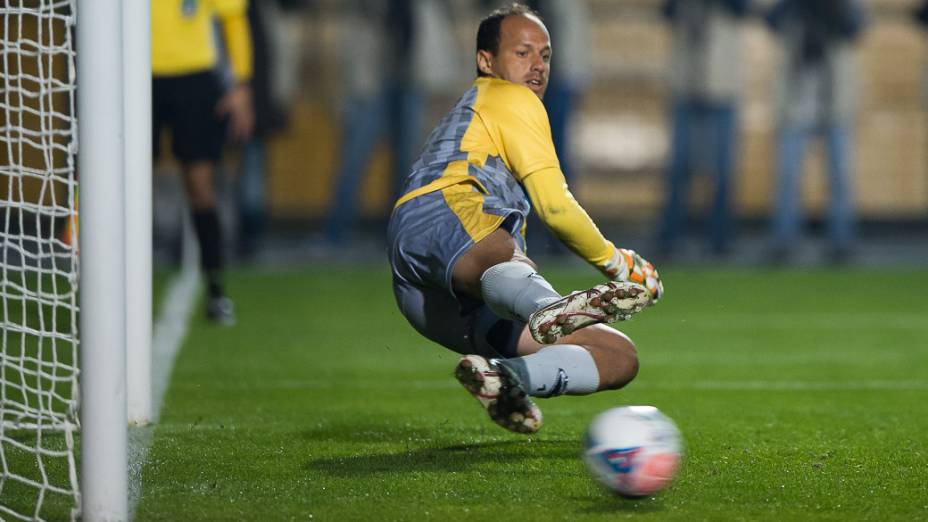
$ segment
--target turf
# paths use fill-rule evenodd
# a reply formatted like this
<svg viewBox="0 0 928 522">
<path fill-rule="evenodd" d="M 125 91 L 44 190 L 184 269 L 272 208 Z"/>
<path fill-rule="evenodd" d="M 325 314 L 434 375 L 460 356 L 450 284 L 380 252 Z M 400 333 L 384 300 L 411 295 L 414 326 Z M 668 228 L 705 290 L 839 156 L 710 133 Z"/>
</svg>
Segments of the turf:
<svg viewBox="0 0 928 522">
<path fill-rule="evenodd" d="M 497 428 L 451 375 L 458 356 L 419 337 L 395 309 L 387 272 L 381 269 L 310 269 L 288 272 L 237 272 L 229 276 L 241 319 L 236 327 L 222 330 L 197 319 L 178 358 L 144 475 L 137 520 L 615 520 L 911 520 L 928 518 L 928 300 L 928 271 L 912 270 L 711 271 L 665 269 L 666 299 L 620 327 L 637 342 L 642 367 L 638 378 L 624 390 L 541 401 L 546 425 L 535 437 L 516 436 Z M 612 496 L 592 482 L 578 457 L 584 428 L 595 414 L 614 405 L 655 404 L 676 421 L 685 437 L 686 457 L 675 485 L 655 498 L 633 501 Z M 597 282 L 589 270 L 548 272 L 562 292 Z"/>
</svg>

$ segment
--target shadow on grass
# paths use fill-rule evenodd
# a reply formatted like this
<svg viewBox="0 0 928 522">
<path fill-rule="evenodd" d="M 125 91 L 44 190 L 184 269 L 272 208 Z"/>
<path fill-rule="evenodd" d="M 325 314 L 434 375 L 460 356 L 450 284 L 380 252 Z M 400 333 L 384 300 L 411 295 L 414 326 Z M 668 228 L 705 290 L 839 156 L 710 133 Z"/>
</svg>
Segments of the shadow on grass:
<svg viewBox="0 0 928 522">
<path fill-rule="evenodd" d="M 309 461 L 305 464 L 306 469 L 340 477 L 367 476 L 373 473 L 391 473 L 439 471 L 457 472 L 493 464 L 507 464 L 529 459 L 577 459 L 576 440 L 506 440 L 498 441 L 469 443 L 438 447 L 418 447 L 422 444 L 411 444 L 407 449 L 386 453 L 343 456 L 322 458 Z"/>
<path fill-rule="evenodd" d="M 403 441 L 413 441 L 420 442 L 434 439 L 438 433 L 437 429 L 441 427 L 415 425 L 400 423 L 367 424 L 354 422 L 355 423 L 322 423 L 303 432 L 302 435 L 304 439 L 315 442 L 362 443 L 366 444 L 379 443 L 395 443 Z"/>
<path fill-rule="evenodd" d="M 650 498 L 636 499 L 630 499 L 609 493 L 604 489 L 600 496 L 592 497 L 577 496 L 570 498 L 571 502 L 579 506 L 576 510 L 577 513 L 588 514 L 613 514 L 636 513 L 655 513 L 665 511 L 663 504 L 659 499 Z"/>
</svg>

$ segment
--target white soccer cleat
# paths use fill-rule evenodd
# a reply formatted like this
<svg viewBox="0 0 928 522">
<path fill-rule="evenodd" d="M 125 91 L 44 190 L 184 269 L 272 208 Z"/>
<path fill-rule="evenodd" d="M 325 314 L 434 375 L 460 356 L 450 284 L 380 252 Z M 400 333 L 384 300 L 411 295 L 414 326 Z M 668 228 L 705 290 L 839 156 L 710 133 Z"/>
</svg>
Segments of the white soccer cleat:
<svg viewBox="0 0 928 522">
<path fill-rule="evenodd" d="M 652 303 L 650 293 L 645 286 L 630 282 L 609 282 L 594 287 L 588 290 L 575 292 L 533 313 L 529 318 L 528 324 L 533 338 L 538 342 L 544 344 L 553 344 L 563 337 L 577 330 L 593 324 L 614 322 L 627 319 Z"/>
<path fill-rule="evenodd" d="M 234 303 L 228 297 L 222 296 L 209 298 L 207 302 L 206 316 L 209 321 L 220 326 L 234 326 L 236 322 Z"/>
<path fill-rule="evenodd" d="M 517 379 L 502 367 L 478 355 L 467 355 L 461 359 L 455 371 L 456 378 L 480 403 L 487 411 L 492 420 L 506 429 L 518 433 L 528 434 L 537 432 L 542 424 L 542 414 L 540 410 L 523 390 Z"/>
</svg>

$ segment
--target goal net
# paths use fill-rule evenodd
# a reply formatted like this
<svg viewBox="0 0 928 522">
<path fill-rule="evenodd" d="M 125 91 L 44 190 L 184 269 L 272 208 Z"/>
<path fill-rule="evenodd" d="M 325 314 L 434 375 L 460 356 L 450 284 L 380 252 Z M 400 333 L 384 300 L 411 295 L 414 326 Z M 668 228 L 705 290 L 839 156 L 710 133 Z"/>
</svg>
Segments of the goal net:
<svg viewBox="0 0 928 522">
<path fill-rule="evenodd" d="M 58 520 L 79 517 L 80 507 L 74 437 L 79 428 L 78 413 L 77 207 L 75 89 L 75 59 L 74 42 L 75 0 L 4 0 L 0 5 L 0 344 L 0 499 L 0 518 L 7 520 Z"/>
</svg>

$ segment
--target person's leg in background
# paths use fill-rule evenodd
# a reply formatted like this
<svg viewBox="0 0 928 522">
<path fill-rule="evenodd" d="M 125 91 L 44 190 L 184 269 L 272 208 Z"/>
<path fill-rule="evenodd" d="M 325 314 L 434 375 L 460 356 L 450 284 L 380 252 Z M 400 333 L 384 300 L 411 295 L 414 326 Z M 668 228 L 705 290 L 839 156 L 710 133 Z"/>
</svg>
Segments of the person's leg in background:
<svg viewBox="0 0 928 522">
<path fill-rule="evenodd" d="M 798 124 L 784 124 L 778 132 L 777 145 L 777 179 L 772 221 L 772 261 L 778 262 L 787 261 L 801 235 L 801 201 L 799 184 L 802 172 L 808 131 Z"/>
<path fill-rule="evenodd" d="M 716 255 L 723 255 L 729 253 L 732 235 L 731 200 L 732 185 L 736 158 L 737 137 L 736 126 L 736 111 L 734 103 L 723 102 L 711 108 L 714 143 L 712 145 L 714 157 L 714 194 L 710 219 L 710 228 L 709 237 L 712 250 Z"/>
<path fill-rule="evenodd" d="M 388 108 L 390 112 L 390 128 L 392 145 L 392 169 L 391 176 L 392 190 L 389 208 L 403 193 L 404 184 L 413 164 L 423 145 L 423 135 L 424 97 L 419 88 L 411 83 L 407 84 L 398 84 L 391 87 L 389 95 Z"/>
<path fill-rule="evenodd" d="M 828 125 L 825 131 L 829 180 L 831 195 L 828 211 L 828 234 L 830 242 L 830 258 L 836 262 L 844 262 L 852 253 L 855 236 L 855 219 L 853 185 L 851 134 L 850 126 L 839 121 Z"/>
<path fill-rule="evenodd" d="M 236 321 L 232 302 L 226 295 L 223 283 L 223 231 L 220 225 L 216 185 L 217 167 L 221 159 L 226 136 L 226 121 L 215 113 L 215 108 L 224 91 L 219 78 L 212 72 L 204 72 L 182 77 L 172 78 L 170 82 L 171 94 L 176 110 L 172 110 L 172 151 L 182 166 L 185 190 L 199 247 L 201 268 L 207 285 L 207 318 L 217 324 L 232 325 Z"/>
<path fill-rule="evenodd" d="M 334 197 L 326 219 L 324 239 L 330 246 L 342 246 L 350 239 L 358 218 L 359 200 L 363 178 L 366 173 L 373 151 L 380 138 L 386 117 L 387 103 L 385 93 L 379 92 L 368 97 L 354 99 L 347 104 L 342 122 L 342 128 L 339 163 L 335 181 Z"/>
<path fill-rule="evenodd" d="M 253 257 L 260 247 L 265 234 L 266 222 L 266 145 L 264 139 L 258 136 L 253 136 L 243 147 L 241 159 L 241 167 L 237 185 L 238 221 L 238 248 L 239 254 L 248 258 Z"/>
<path fill-rule="evenodd" d="M 687 199 L 692 167 L 692 152 L 693 137 L 692 128 L 695 110 L 692 103 L 682 99 L 674 100 L 672 110 L 670 156 L 666 174 L 666 198 L 658 234 L 659 250 L 662 256 L 669 257 L 673 255 L 684 227 L 687 211 Z"/>
<path fill-rule="evenodd" d="M 229 325 L 234 324 L 235 319 L 231 301 L 226 297 L 222 279 L 223 262 L 222 249 L 222 234 L 217 207 L 217 200 L 215 186 L 215 164 L 207 160 L 200 160 L 183 165 L 185 187 L 191 210 L 192 219 L 198 242 L 201 268 L 207 285 L 207 318 L 220 324 Z"/>
</svg>

